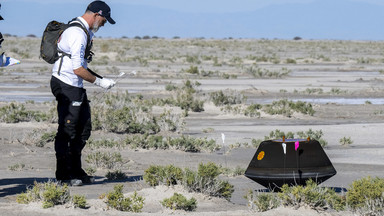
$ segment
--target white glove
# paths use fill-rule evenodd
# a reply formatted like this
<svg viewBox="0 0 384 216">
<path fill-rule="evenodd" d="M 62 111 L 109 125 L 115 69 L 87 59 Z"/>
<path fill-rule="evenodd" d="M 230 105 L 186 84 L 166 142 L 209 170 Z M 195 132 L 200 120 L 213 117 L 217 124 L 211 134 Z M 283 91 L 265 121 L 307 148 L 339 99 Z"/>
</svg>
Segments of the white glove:
<svg viewBox="0 0 384 216">
<path fill-rule="evenodd" d="M 96 79 L 94 83 L 94 84 L 103 88 L 108 89 L 112 88 L 116 83 L 114 80 L 105 78 L 99 79 L 101 78 L 96 77 Z"/>
</svg>

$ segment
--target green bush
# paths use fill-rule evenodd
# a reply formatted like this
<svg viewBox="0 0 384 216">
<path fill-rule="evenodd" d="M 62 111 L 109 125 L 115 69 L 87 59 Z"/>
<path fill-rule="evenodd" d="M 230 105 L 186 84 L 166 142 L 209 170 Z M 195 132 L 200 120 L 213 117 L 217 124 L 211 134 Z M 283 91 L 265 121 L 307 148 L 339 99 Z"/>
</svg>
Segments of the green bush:
<svg viewBox="0 0 384 216">
<path fill-rule="evenodd" d="M 54 182 L 40 183 L 35 182 L 33 187 L 26 190 L 28 191 L 26 192 L 18 195 L 16 199 L 17 202 L 23 204 L 27 204 L 31 202 L 40 201 L 44 202 L 43 203 L 43 208 L 48 208 L 52 207 L 56 205 L 61 205 L 66 203 L 70 201 L 71 198 L 69 189 L 67 185 L 62 186 Z"/>
<path fill-rule="evenodd" d="M 44 147 L 47 143 L 52 142 L 55 140 L 56 132 L 54 131 L 50 132 L 47 132 L 43 134 L 36 144 L 37 147 Z"/>
<path fill-rule="evenodd" d="M 314 139 L 318 141 L 322 147 L 326 147 L 328 144 L 328 142 L 321 137 L 325 134 L 323 134 L 322 130 L 314 131 L 311 129 L 307 130 L 309 131 L 301 131 L 297 132 L 297 136 L 298 134 L 299 138 L 306 139 L 309 137 L 311 138 L 309 139 Z"/>
<path fill-rule="evenodd" d="M 126 145 L 133 149 L 170 149 L 170 148 L 183 151 L 190 152 L 197 152 L 206 151 L 211 152 L 215 150 L 219 149 L 219 147 L 213 139 L 209 140 L 206 138 L 194 138 L 189 136 L 173 137 L 165 137 L 167 138 L 161 136 L 144 134 L 145 135 L 136 135 L 128 136 L 125 140 Z"/>
<path fill-rule="evenodd" d="M 106 178 L 111 181 L 116 180 L 123 180 L 127 178 L 127 175 L 125 173 L 120 170 L 115 170 L 117 171 L 108 171 L 107 175 L 106 173 Z"/>
<path fill-rule="evenodd" d="M 260 110 L 262 109 L 262 105 L 258 104 L 252 104 L 248 106 L 247 107 L 244 111 L 244 115 L 246 116 L 253 117 L 260 117 L 261 113 L 260 115 L 259 109 Z"/>
<path fill-rule="evenodd" d="M 194 211 L 197 207 L 197 203 L 196 199 L 192 197 L 192 198 L 188 200 L 186 197 L 181 194 L 175 193 L 174 194 L 172 197 L 164 199 L 161 203 L 164 207 L 169 208 L 173 210 L 177 210 Z"/>
<path fill-rule="evenodd" d="M 189 80 L 186 80 L 183 85 L 182 87 L 177 88 L 176 94 L 174 97 L 168 98 L 154 98 L 151 100 L 151 104 L 160 106 L 169 105 L 180 107 L 183 110 L 187 111 L 200 112 L 204 111 L 204 102 L 203 100 L 199 100 L 197 96 L 197 92 L 195 88 L 196 87 L 200 85 L 201 84 L 197 82 L 193 83 Z"/>
<path fill-rule="evenodd" d="M 332 208 L 336 210 L 344 210 L 346 205 L 345 204 L 345 200 L 341 196 L 337 195 L 335 191 L 329 188 L 323 188 L 318 186 L 317 183 L 311 179 L 306 182 L 306 186 L 299 185 L 290 187 L 286 184 L 282 186 L 281 190 L 278 194 L 284 206 L 292 206 L 298 208 L 302 206 L 307 206 L 314 209 L 321 210 L 325 210 L 329 208 Z"/>
<path fill-rule="evenodd" d="M 241 104 L 246 102 L 247 97 L 243 95 L 236 95 L 235 96 L 236 92 L 230 92 L 233 94 L 229 95 L 225 95 L 220 89 L 220 91 L 212 92 L 210 94 L 210 99 L 215 105 L 216 106 L 230 105 L 237 104 Z"/>
<path fill-rule="evenodd" d="M 348 137 L 344 137 L 340 139 L 339 142 L 341 145 L 346 146 L 351 145 L 353 142 L 351 138 L 350 137 L 346 138 Z"/>
<path fill-rule="evenodd" d="M 354 210 L 365 207 L 368 203 L 373 204 L 378 200 L 384 200 L 384 179 L 379 177 L 373 178 L 369 176 L 358 180 L 352 182 L 352 183 L 348 189 L 346 195 L 346 199 L 349 206 Z M 381 211 L 384 211 L 382 208 Z"/>
<path fill-rule="evenodd" d="M 46 114 L 39 111 L 28 111 L 23 104 L 10 103 L 9 105 L 4 106 L 0 108 L 0 122 L 11 123 L 25 122 L 32 121 L 32 120 L 40 122 L 41 121 L 46 121 L 53 118 L 48 114 Z"/>
<path fill-rule="evenodd" d="M 156 186 L 160 184 L 158 183 L 163 183 L 169 186 L 178 184 L 178 182 L 182 180 L 182 178 L 183 172 L 181 168 L 173 166 L 174 165 L 169 165 L 167 166 L 151 166 L 147 169 L 145 171 L 145 175 L 144 173 L 143 179 L 152 186 Z"/>
<path fill-rule="evenodd" d="M 241 166 L 237 166 L 233 169 L 220 167 L 221 171 L 222 174 L 226 176 L 234 177 L 236 176 L 240 176 L 244 175 L 244 174 L 246 170 L 246 168 L 242 168 Z"/>
<path fill-rule="evenodd" d="M 115 153 L 107 152 L 93 152 L 95 153 L 88 154 L 85 160 L 87 163 L 91 164 L 96 167 L 99 168 L 113 169 L 121 167 L 123 163 L 123 160 L 121 155 L 120 152 L 113 152 Z"/>
<path fill-rule="evenodd" d="M 178 89 L 176 85 L 175 87 L 175 85 L 170 83 L 171 84 L 167 84 L 165 88 L 167 92 L 168 91 L 174 91 Z"/>
<path fill-rule="evenodd" d="M 144 173 L 143 177 L 144 181 L 148 183 L 151 186 L 155 186 L 159 185 L 160 182 L 162 182 L 164 177 L 163 168 L 164 167 L 160 166 L 151 165 L 149 168 L 144 171 Z"/>
<path fill-rule="evenodd" d="M 135 97 L 132 97 L 127 93 L 119 93 L 115 94 L 111 93 L 103 95 L 102 100 L 104 101 L 100 101 L 93 107 L 92 118 L 92 125 L 95 130 L 103 130 L 115 133 L 131 133 L 133 134 L 138 133 L 142 134 L 147 133 L 154 134 L 163 131 L 170 131 L 174 132 L 183 129 L 184 121 L 181 115 L 175 115 L 170 111 L 165 111 L 160 116 L 152 113 L 152 107 L 155 105 L 164 106 L 165 104 L 169 104 L 179 106 L 176 99 L 159 99 L 145 100 L 140 94 Z M 202 108 L 202 103 L 196 100 L 188 101 L 190 98 L 181 98 L 185 101 L 179 101 L 180 103 L 184 103 L 183 108 L 195 110 Z M 181 90 L 182 93 L 187 91 Z M 190 90 L 189 92 L 194 92 Z"/>
<path fill-rule="evenodd" d="M 125 187 L 121 184 L 114 186 L 114 191 L 108 193 L 106 197 L 106 201 L 107 206 L 120 211 L 138 212 L 142 212 L 141 211 L 144 206 L 144 201 L 145 199 L 141 196 L 138 195 L 136 191 L 135 191 L 133 195 L 129 197 L 124 197 L 123 191 L 123 187 Z"/>
<path fill-rule="evenodd" d="M 166 141 L 170 147 L 187 152 L 198 152 L 205 151 L 212 152 L 219 149 L 219 145 L 217 145 L 215 140 L 213 139 L 208 140 L 207 138 L 195 138 L 188 136 L 184 136 L 172 138 L 167 137 Z"/>
<path fill-rule="evenodd" d="M 224 181 L 218 180 L 218 177 L 221 173 L 221 168 L 213 163 L 211 162 L 206 164 L 200 163 L 199 167 L 197 172 L 191 170 L 187 168 L 184 170 L 181 169 L 172 165 L 166 167 L 160 166 L 151 166 L 146 170 L 143 178 L 146 182 L 152 186 L 158 185 L 161 183 L 168 185 L 181 184 L 187 189 L 191 191 L 200 192 L 211 196 L 222 197 L 229 200 L 234 192 L 233 185 L 229 184 L 228 181 Z"/>
<path fill-rule="evenodd" d="M 89 139 L 87 142 L 87 143 L 86 147 L 91 149 L 91 150 L 103 148 L 116 148 L 120 149 L 123 147 L 122 144 L 115 140 L 103 138 L 99 140 Z"/>
<path fill-rule="evenodd" d="M 291 101 L 289 101 L 286 99 L 285 99 L 277 101 L 273 101 L 272 104 L 268 104 L 263 107 L 263 110 L 267 113 L 271 115 L 283 115 L 287 117 L 291 117 L 294 112 L 296 112 L 308 115 L 313 116 L 315 112 L 313 108 L 312 109 L 312 104 L 300 101 L 295 102 Z"/>
<path fill-rule="evenodd" d="M 200 163 L 198 167 L 198 173 L 197 171 L 198 176 L 199 176 L 205 179 L 210 180 L 214 179 L 220 175 L 221 174 L 221 170 L 219 166 L 212 162 L 205 163 L 207 164 Z"/>
<path fill-rule="evenodd" d="M 258 148 L 263 140 L 259 139 L 255 139 L 253 138 L 251 142 L 252 142 L 252 146 L 255 148 Z"/>
<path fill-rule="evenodd" d="M 286 133 L 277 129 L 275 131 L 271 131 L 269 134 L 269 136 L 265 136 L 264 139 L 264 140 L 277 139 L 282 139 L 284 136 L 286 139 L 290 139 L 294 138 L 294 133 L 292 132 L 288 132 Z"/>
<path fill-rule="evenodd" d="M 12 171 L 21 171 L 25 168 L 25 164 L 21 163 L 20 164 L 18 163 L 13 165 L 8 166 L 8 169 Z"/>
<path fill-rule="evenodd" d="M 88 208 L 88 204 L 84 195 L 74 195 L 72 198 L 73 205 L 77 208 L 81 208 L 84 209 Z"/>
<path fill-rule="evenodd" d="M 280 200 L 278 196 L 274 193 L 258 193 L 256 196 L 252 190 L 250 190 L 245 197 L 248 201 L 249 208 L 252 210 L 254 209 L 259 212 L 263 212 L 276 208 L 280 206 Z"/>
<path fill-rule="evenodd" d="M 193 74 L 197 74 L 198 75 L 199 74 L 199 70 L 197 66 L 190 66 L 190 68 L 184 71 L 187 73 Z"/>
<path fill-rule="evenodd" d="M 96 129 L 103 129 L 110 132 L 119 133 L 146 133 L 144 132 L 156 133 L 160 131 L 159 127 L 156 123 L 155 117 L 151 117 L 146 114 L 141 110 L 136 110 L 131 107 L 124 107 L 116 109 L 112 108 L 100 109 L 95 108 L 95 111 L 93 115 L 94 122 L 93 127 Z M 141 114 L 145 114 L 144 115 L 143 119 L 139 119 Z"/>
</svg>

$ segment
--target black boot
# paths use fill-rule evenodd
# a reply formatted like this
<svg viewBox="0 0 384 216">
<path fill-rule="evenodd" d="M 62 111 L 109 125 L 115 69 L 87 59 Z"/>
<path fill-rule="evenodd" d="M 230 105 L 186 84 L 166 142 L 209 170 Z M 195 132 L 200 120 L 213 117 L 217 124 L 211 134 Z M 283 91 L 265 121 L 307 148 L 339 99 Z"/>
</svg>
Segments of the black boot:
<svg viewBox="0 0 384 216">
<path fill-rule="evenodd" d="M 95 180 L 93 176 L 89 176 L 82 168 L 81 158 L 81 154 L 72 153 L 71 156 L 71 173 L 74 178 L 79 179 L 85 184 L 89 184 L 94 183 Z"/>
</svg>

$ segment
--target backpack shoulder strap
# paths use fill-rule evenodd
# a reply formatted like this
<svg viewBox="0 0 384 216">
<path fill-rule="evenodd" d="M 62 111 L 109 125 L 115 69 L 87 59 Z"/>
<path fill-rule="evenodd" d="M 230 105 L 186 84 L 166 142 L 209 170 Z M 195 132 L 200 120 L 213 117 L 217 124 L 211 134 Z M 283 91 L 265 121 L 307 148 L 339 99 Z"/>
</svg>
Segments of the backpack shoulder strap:
<svg viewBox="0 0 384 216">
<path fill-rule="evenodd" d="M 92 57 L 94 54 L 91 50 L 93 45 L 91 39 L 89 32 L 85 26 L 78 18 L 73 18 L 69 23 L 70 26 L 75 26 L 79 27 L 86 33 L 87 37 L 87 43 L 85 53 L 85 59 L 86 59 L 88 63 L 92 61 Z"/>
<path fill-rule="evenodd" d="M 86 33 L 87 37 L 87 46 L 89 46 L 90 40 L 90 35 L 88 31 L 84 25 L 78 18 L 76 18 L 72 19 L 69 23 L 70 27 L 72 26 L 76 26 L 79 27 Z"/>
<path fill-rule="evenodd" d="M 69 26 L 70 27 L 75 26 L 80 28 L 86 33 L 87 37 L 87 44 L 86 48 L 90 50 L 90 36 L 88 31 L 84 25 L 78 18 L 75 18 L 68 22 Z M 58 71 L 58 74 L 60 74 L 60 71 L 62 64 L 64 56 L 71 58 L 71 55 L 62 51 L 58 49 L 58 52 L 62 54 Z"/>
</svg>

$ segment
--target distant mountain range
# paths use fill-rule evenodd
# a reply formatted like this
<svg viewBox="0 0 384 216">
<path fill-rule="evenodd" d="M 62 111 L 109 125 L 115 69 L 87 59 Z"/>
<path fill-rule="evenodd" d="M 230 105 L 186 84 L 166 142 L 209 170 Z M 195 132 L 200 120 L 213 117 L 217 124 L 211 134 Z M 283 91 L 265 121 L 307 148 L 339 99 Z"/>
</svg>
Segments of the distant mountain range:
<svg viewBox="0 0 384 216">
<path fill-rule="evenodd" d="M 108 25 L 100 30 L 96 35 L 104 37 L 114 37 L 154 36 L 170 38 L 175 36 L 184 37 L 225 38 L 231 37 L 236 38 L 246 38 L 291 39 L 297 36 L 306 39 L 335 39 L 358 40 L 384 40 L 384 4 L 380 5 L 360 2 L 351 0 L 315 0 L 310 3 L 299 3 L 283 4 L 266 7 L 251 12 L 231 13 L 186 13 L 146 6 L 132 5 L 125 3 L 115 3 L 112 9 L 112 15 L 117 22 L 114 26 Z M 84 10 L 73 10 L 74 6 L 55 3 L 29 4 L 18 10 L 18 14 L 10 14 L 0 26 L 3 33 L 18 34 L 22 35 L 33 34 L 40 36 L 47 22 L 52 19 L 64 21 L 81 14 Z M 34 7 L 47 7 L 51 8 L 61 8 L 61 10 L 44 10 L 43 14 L 31 16 L 27 26 L 25 20 L 14 21 L 11 19 L 24 14 L 30 14 Z M 5 21 L 14 23 L 5 26 Z M 6 5 L 3 5 L 2 11 L 6 10 Z M 12 0 L 6 4 L 12 6 Z"/>
</svg>

